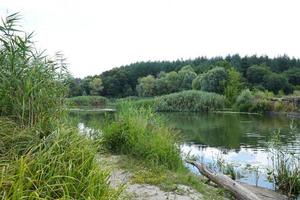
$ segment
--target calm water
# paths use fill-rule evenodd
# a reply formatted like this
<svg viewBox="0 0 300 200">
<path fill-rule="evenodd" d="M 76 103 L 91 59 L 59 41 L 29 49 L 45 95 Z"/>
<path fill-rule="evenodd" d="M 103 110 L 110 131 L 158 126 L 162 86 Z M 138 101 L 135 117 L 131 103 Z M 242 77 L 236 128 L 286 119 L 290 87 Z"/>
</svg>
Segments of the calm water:
<svg viewBox="0 0 300 200">
<path fill-rule="evenodd" d="M 211 113 L 207 114 L 195 113 L 161 113 L 159 114 L 167 120 L 169 125 L 178 131 L 182 139 L 181 148 L 183 154 L 188 154 L 195 157 L 200 161 L 210 165 L 216 163 L 216 160 L 222 160 L 233 165 L 237 171 L 239 175 L 238 179 L 243 182 L 254 185 L 258 185 L 264 187 L 274 189 L 273 184 L 267 181 L 267 177 L 262 174 L 266 174 L 266 169 L 270 164 L 270 153 L 268 153 L 268 143 L 275 131 L 280 130 L 283 143 L 281 144 L 291 152 L 296 153 L 300 153 L 300 133 L 298 128 L 292 134 L 290 131 L 290 124 L 293 120 L 295 126 L 300 128 L 300 120 L 294 120 L 284 117 L 259 116 L 249 115 L 227 114 Z M 101 128 L 104 118 L 104 113 L 75 112 L 71 113 L 71 117 L 78 125 L 80 129 Z M 188 166 L 193 172 L 198 173 L 193 167 Z M 249 170 L 250 165 L 258 170 Z"/>
</svg>

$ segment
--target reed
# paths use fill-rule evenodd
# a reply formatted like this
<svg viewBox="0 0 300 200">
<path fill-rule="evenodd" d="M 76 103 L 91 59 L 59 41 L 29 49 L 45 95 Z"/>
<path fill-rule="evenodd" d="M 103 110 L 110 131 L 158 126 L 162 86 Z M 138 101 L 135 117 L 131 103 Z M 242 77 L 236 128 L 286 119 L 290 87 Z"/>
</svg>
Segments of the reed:
<svg viewBox="0 0 300 200">
<path fill-rule="evenodd" d="M 52 60 L 35 49 L 32 38 L 33 34 L 28 34 L 20 29 L 19 21 L 20 19 L 18 14 L 13 14 L 3 19 L 3 25 L 0 25 L 0 116 L 6 116 L 24 126 L 39 126 L 43 131 L 42 135 L 49 133 L 55 124 L 61 117 L 63 113 L 63 107 L 61 106 L 64 100 L 66 89 L 64 82 L 64 78 L 66 74 L 66 70 L 64 64 L 57 60 Z"/>
</svg>

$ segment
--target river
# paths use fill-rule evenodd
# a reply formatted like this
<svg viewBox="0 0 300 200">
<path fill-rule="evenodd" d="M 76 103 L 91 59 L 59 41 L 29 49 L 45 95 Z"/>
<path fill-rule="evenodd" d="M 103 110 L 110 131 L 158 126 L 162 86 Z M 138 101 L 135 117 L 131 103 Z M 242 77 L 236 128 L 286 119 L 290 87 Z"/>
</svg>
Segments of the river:
<svg viewBox="0 0 300 200">
<path fill-rule="evenodd" d="M 159 113 L 179 135 L 182 141 L 180 145 L 183 155 L 187 154 L 194 157 L 200 161 L 205 163 L 212 167 L 216 166 L 217 161 L 224 163 L 228 163 L 234 167 L 238 180 L 249 184 L 256 185 L 270 189 L 274 189 L 273 183 L 269 182 L 266 176 L 267 169 L 271 164 L 269 148 L 268 149 L 271 138 L 274 137 L 274 131 L 280 131 L 281 141 L 282 139 L 281 147 L 286 149 L 292 153 L 300 153 L 300 120 L 287 118 L 288 117 L 233 114 L 211 113 Z M 104 121 L 104 114 L 96 112 L 73 112 L 69 115 L 78 125 L 79 129 L 91 129 L 100 128 Z M 197 173 L 195 168 L 188 166 L 193 172 Z M 293 131 L 291 131 L 291 123 L 293 126 Z"/>
</svg>

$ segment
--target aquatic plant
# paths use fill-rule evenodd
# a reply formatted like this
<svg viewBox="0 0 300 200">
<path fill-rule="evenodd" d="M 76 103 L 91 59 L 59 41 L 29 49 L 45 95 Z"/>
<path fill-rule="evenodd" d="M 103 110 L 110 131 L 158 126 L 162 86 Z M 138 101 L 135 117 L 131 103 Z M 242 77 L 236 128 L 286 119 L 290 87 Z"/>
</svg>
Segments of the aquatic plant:
<svg viewBox="0 0 300 200">
<path fill-rule="evenodd" d="M 157 98 L 155 102 L 155 110 L 158 111 L 190 111 L 194 112 L 201 111 L 218 110 L 223 108 L 226 102 L 226 98 L 223 96 L 215 93 L 203 92 L 205 91 L 188 90 L 190 91 L 185 91 L 171 94 L 163 96 Z"/>
<path fill-rule="evenodd" d="M 290 197 L 297 197 L 300 193 L 300 159 L 299 155 L 291 153 L 281 145 L 280 130 L 274 132 L 274 135 L 270 143 L 269 151 L 270 151 L 272 166 L 268 169 L 268 173 L 269 179 L 275 183 L 276 188 L 282 192 Z M 292 121 L 290 127 L 290 131 L 294 131 L 295 129 Z"/>
<path fill-rule="evenodd" d="M 56 60 L 52 60 L 35 49 L 32 38 L 33 34 L 28 34 L 20 29 L 19 22 L 20 19 L 18 14 L 12 14 L 4 19 L 0 27 L 0 116 L 4 116 L 8 117 L 24 126 L 40 126 L 43 131 L 42 135 L 48 134 L 51 130 L 53 126 L 62 116 L 64 110 L 62 106 L 66 90 L 64 79 L 66 72 L 65 65 L 59 55 Z"/>
</svg>

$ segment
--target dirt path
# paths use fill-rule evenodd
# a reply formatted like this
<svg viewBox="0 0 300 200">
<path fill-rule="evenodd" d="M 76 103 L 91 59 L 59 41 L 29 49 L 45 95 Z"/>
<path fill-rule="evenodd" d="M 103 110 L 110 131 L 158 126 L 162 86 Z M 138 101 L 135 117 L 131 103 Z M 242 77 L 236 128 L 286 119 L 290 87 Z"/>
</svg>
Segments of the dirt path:
<svg viewBox="0 0 300 200">
<path fill-rule="evenodd" d="M 124 170 L 118 168 L 117 163 L 121 156 L 104 156 L 106 157 L 101 156 L 99 159 L 100 162 L 111 169 L 112 169 L 110 179 L 110 183 L 112 187 L 116 187 L 124 185 L 125 187 L 124 193 L 123 195 L 124 199 L 150 200 L 202 200 L 204 196 L 192 188 L 188 186 L 182 185 L 177 185 L 176 190 L 172 191 L 166 191 L 168 192 L 162 190 L 158 187 L 154 185 L 144 184 L 137 184 L 131 182 L 131 178 L 132 174 Z"/>
</svg>

